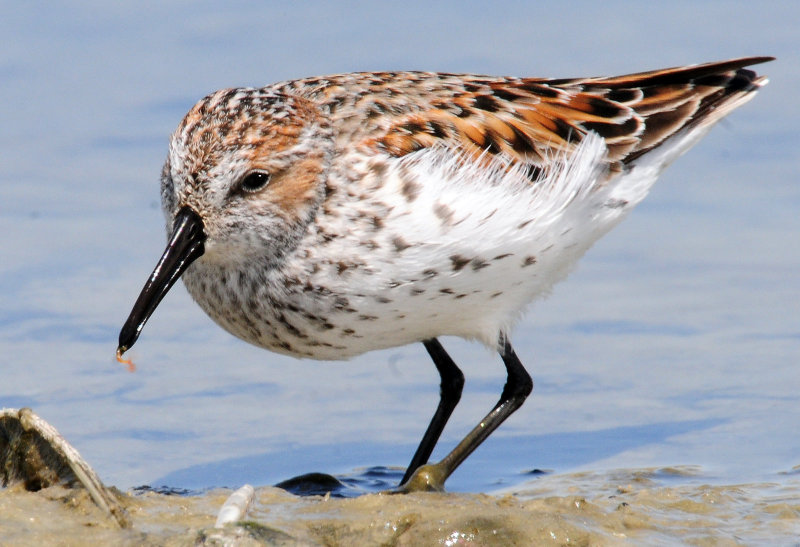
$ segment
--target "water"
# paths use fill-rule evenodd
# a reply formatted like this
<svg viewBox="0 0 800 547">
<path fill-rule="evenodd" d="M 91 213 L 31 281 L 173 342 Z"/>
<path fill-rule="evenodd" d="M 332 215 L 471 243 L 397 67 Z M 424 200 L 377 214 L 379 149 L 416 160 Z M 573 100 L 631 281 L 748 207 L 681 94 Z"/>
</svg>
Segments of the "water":
<svg viewBox="0 0 800 547">
<path fill-rule="evenodd" d="M 371 353 L 346 363 L 296 361 L 247 346 L 218 329 L 178 286 L 165 298 L 131 355 L 140 368 L 130 375 L 113 360 L 118 330 L 166 241 L 158 202 L 158 177 L 169 134 L 193 102 L 214 89 L 350 70 L 417 69 L 558 77 L 626 72 L 747 55 L 776 55 L 780 60 L 757 68 L 772 78 L 769 86 L 666 172 L 644 204 L 589 252 L 571 277 L 531 311 L 514 334 L 515 348 L 537 382 L 532 399 L 480 448 L 447 483 L 455 491 L 491 491 L 527 480 L 535 468 L 554 473 L 676 465 L 700 465 L 702 481 L 726 483 L 774 479 L 800 462 L 799 401 L 800 201 L 796 91 L 800 86 L 799 8 L 789 2 L 733 7 L 727 2 L 671 3 L 668 8 L 582 2 L 562 12 L 513 2 L 469 8 L 460 3 L 411 3 L 395 14 L 390 5 L 250 3 L 193 3 L 129 7 L 88 2 L 64 6 L 8 6 L 0 23 L 0 151 L 0 292 L 0 406 L 29 406 L 60 429 L 108 483 L 124 488 L 145 483 L 187 489 L 272 483 L 312 471 L 366 477 L 373 466 L 405 466 L 435 407 L 439 379 L 421 345 Z M 446 338 L 443 342 L 468 377 L 464 395 L 434 457 L 442 455 L 495 403 L 505 378 L 499 358 L 478 345 Z"/>
</svg>

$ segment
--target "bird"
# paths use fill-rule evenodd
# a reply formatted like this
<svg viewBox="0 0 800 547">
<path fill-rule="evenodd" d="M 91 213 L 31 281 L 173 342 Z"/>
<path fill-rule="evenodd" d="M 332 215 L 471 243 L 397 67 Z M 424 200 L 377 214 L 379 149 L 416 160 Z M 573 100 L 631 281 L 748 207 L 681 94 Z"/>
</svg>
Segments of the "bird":
<svg viewBox="0 0 800 547">
<path fill-rule="evenodd" d="M 228 88 L 211 93 L 192 107 L 172 134 L 161 176 L 161 198 L 168 236 L 167 247 L 144 286 L 119 334 L 117 360 L 135 344 L 147 320 L 179 277 L 196 303 L 227 332 L 258 347 L 299 358 L 340 361 L 369 351 L 422 342 L 441 377 L 439 403 L 396 491 L 444 490 L 446 478 L 531 394 L 534 383 L 511 345 L 511 332 L 530 304 L 567 276 L 580 257 L 644 198 L 663 169 L 705 135 L 716 122 L 752 98 L 768 80 L 747 67 L 774 59 L 770 57 L 751 57 L 616 76 L 556 79 L 406 71 L 349 73 L 285 81 L 259 88 Z M 447 335 L 477 341 L 498 352 L 508 375 L 498 403 L 441 461 L 429 463 L 430 456 L 462 393 L 465 377 L 438 339 Z"/>
</svg>

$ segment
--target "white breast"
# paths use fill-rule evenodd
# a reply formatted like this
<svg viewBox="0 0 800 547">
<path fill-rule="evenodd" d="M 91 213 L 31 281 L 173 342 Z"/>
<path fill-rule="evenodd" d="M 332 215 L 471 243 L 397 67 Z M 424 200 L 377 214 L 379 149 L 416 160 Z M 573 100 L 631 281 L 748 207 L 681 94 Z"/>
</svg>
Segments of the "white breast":
<svg viewBox="0 0 800 547">
<path fill-rule="evenodd" d="M 351 311 L 324 310 L 321 298 L 315 313 L 324 313 L 334 328 L 317 334 L 347 348 L 347 354 L 401 345 L 436 336 L 451 335 L 477 339 L 493 347 L 501 330 L 509 329 L 531 301 L 562 279 L 585 251 L 643 197 L 643 181 L 636 182 L 637 196 L 624 197 L 615 191 L 620 181 L 608 181 L 604 164 L 605 146 L 601 138 L 589 135 L 570 159 L 556 159 L 545 177 L 533 183 L 520 168 L 508 168 L 496 161 L 487 165 L 467 163 L 447 149 L 435 147 L 392 162 L 379 181 L 368 158 L 354 168 L 364 174 L 355 190 L 336 204 L 337 214 L 318 219 L 321 231 L 346 235 L 308 249 L 310 259 L 320 265 L 308 281 L 345 298 Z M 336 349 L 326 358 L 341 358 L 342 349 Z M 315 306 L 306 299 L 296 305 Z"/>
</svg>

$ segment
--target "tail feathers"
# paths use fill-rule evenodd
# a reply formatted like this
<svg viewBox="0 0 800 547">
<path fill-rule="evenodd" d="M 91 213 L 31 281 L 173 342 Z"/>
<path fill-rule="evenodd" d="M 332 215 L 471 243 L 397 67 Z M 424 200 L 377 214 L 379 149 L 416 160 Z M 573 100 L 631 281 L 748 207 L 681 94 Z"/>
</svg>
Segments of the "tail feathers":
<svg viewBox="0 0 800 547">
<path fill-rule="evenodd" d="M 635 85 L 626 89 L 642 93 L 639 99 L 627 102 L 644 124 L 638 138 L 638 143 L 620 160 L 626 164 L 630 164 L 660 145 L 675 134 L 689 132 L 694 129 L 712 125 L 737 108 L 754 97 L 756 91 L 767 83 L 767 79 L 742 66 L 767 61 L 772 59 L 758 57 L 665 70 L 594 82 L 593 85 L 610 85 L 616 91 L 627 88 L 615 86 Z"/>
</svg>

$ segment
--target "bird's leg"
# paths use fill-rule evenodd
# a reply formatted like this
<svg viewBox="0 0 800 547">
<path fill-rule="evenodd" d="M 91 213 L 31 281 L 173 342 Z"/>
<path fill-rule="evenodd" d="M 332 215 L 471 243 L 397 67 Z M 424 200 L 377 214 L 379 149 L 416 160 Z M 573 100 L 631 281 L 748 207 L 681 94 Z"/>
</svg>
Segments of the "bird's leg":
<svg viewBox="0 0 800 547">
<path fill-rule="evenodd" d="M 446 456 L 438 463 L 420 466 L 407 481 L 406 479 L 397 490 L 403 492 L 426 490 L 443 491 L 445 481 L 455 470 L 498 426 L 520 407 L 533 388 L 532 379 L 522 365 L 505 335 L 501 335 L 500 354 L 507 370 L 507 380 L 499 401 L 480 423 Z"/>
<path fill-rule="evenodd" d="M 432 359 L 441 377 L 440 390 L 440 401 L 428 427 L 402 479 L 400 484 L 404 484 L 416 469 L 427 463 L 432 452 L 449 418 L 460 399 L 464 383 L 464 378 L 463 374 L 436 338 L 423 341 L 425 347 Z"/>
</svg>

